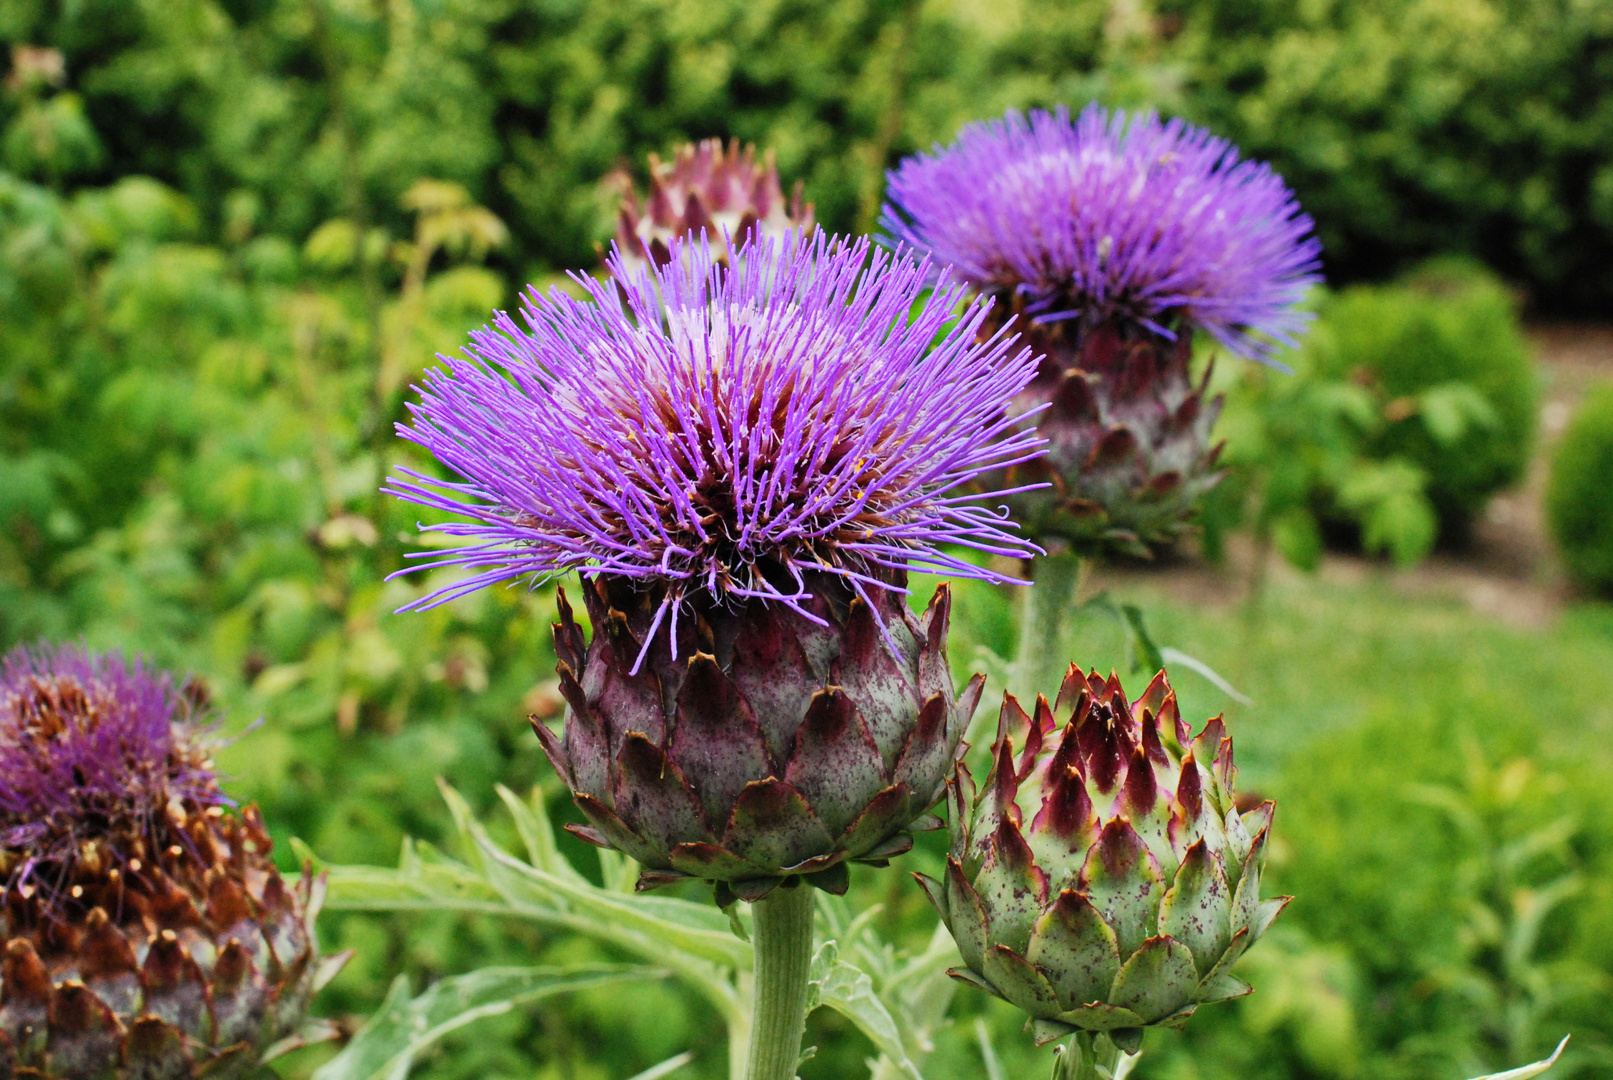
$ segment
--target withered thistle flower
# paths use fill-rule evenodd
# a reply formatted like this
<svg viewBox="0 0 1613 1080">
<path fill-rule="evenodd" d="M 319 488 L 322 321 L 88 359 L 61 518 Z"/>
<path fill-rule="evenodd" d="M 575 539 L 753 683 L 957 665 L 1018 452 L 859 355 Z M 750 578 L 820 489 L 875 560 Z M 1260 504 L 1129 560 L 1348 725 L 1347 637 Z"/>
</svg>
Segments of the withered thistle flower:
<svg viewBox="0 0 1613 1080">
<path fill-rule="evenodd" d="M 905 603 L 907 568 L 991 578 L 944 544 L 1021 557 L 1033 551 L 963 487 L 983 469 L 1009 467 L 1036 453 L 1036 442 L 1003 408 L 1034 371 L 1029 353 L 1011 355 L 1004 335 L 979 335 L 986 309 L 975 303 L 954 319 L 962 288 L 944 283 L 926 298 L 927 266 L 822 236 L 753 244 L 729 268 L 706 243 L 682 248 L 652 275 L 615 266 L 620 284 L 578 277 L 589 298 L 528 294 L 523 330 L 504 314 L 474 337 L 470 353 L 429 374 L 404 436 L 422 444 L 461 479 L 447 483 L 410 472 L 390 490 L 459 519 L 430 527 L 462 540 L 428 562 L 473 572 L 419 600 L 424 607 L 500 581 L 578 571 L 594 634 L 587 642 L 563 599 L 555 640 L 567 710 L 563 740 L 536 725 L 547 752 L 591 823 L 578 834 L 628 853 L 646 867 L 644 885 L 690 876 L 719 882 L 719 900 L 759 897 L 788 877 L 843 890 L 846 859 L 885 860 L 911 843 L 903 833 L 938 798 L 981 687 L 956 698 L 944 653 L 949 601 L 944 585 L 921 619 Z"/>
<path fill-rule="evenodd" d="M 168 676 L 117 655 L 45 646 L 13 650 L 0 661 L 0 993 L 0 1076 L 31 1075 L 69 1079 L 251 1075 L 288 1038 L 299 1045 L 319 1033 L 303 1025 L 309 998 L 345 957 L 320 961 L 313 932 L 319 889 L 309 878 L 294 892 L 269 860 L 270 841 L 254 808 L 237 813 L 217 785 L 208 733 L 194 721 L 207 702 L 196 683 L 177 690 Z"/>
<path fill-rule="evenodd" d="M 665 265 L 675 241 L 704 236 L 724 259 L 753 239 L 785 236 L 786 232 L 809 233 L 813 228 L 813 206 L 803 201 L 801 184 L 798 180 L 788 200 L 784 195 L 771 149 L 758 164 L 754 146 L 731 141 L 726 149 L 718 138 L 679 146 L 669 164 L 650 154 L 650 190 L 641 202 L 626 171 L 615 172 L 609 181 L 623 192 L 615 240 L 624 267 L 634 273 L 646 264 Z"/>
<path fill-rule="evenodd" d="M 1083 556 L 1118 551 L 1142 555 L 1177 538 L 1188 524 L 1198 497 L 1217 480 L 1211 430 L 1221 403 L 1206 398 L 1207 373 L 1196 383 L 1190 370 L 1192 336 L 1201 332 L 1237 356 L 1263 360 L 1306 325 L 1294 305 L 1317 279 L 1319 247 L 1291 192 L 1268 166 L 1240 159 L 1231 144 L 1180 121 L 1107 112 L 1094 104 L 1072 122 L 1067 111 L 1006 114 L 1004 120 L 967 125 L 952 146 L 908 159 L 890 174 L 884 225 L 893 241 L 952 267 L 980 292 L 999 299 L 987 331 L 1011 316 L 1042 361 L 1037 377 L 1013 403 L 1016 412 L 1049 405 L 1038 422 L 1049 454 L 996 481 L 1007 488 L 1045 478 L 1052 488 L 1018 494 L 1009 505 L 1032 537 L 1063 541 Z"/>
<path fill-rule="evenodd" d="M 1071 665 L 1053 707 L 1039 696 L 1032 716 L 1005 695 L 990 773 L 979 791 L 962 763 L 949 787 L 951 849 L 944 882 L 918 877 L 957 941 L 965 966 L 950 973 L 1026 1011 L 1040 1043 L 1075 1032 L 1105 1032 L 1116 1045 L 1135 1053 L 1147 1027 L 1179 1027 L 1200 1005 L 1250 992 L 1229 970 L 1283 909 L 1289 898 L 1260 899 L 1260 880 L 1274 807 L 1269 801 L 1245 813 L 1237 806 L 1232 744 L 1219 717 L 1193 735 L 1162 672 L 1136 702 L 1129 702 L 1115 677 L 1106 680 Z"/>
</svg>

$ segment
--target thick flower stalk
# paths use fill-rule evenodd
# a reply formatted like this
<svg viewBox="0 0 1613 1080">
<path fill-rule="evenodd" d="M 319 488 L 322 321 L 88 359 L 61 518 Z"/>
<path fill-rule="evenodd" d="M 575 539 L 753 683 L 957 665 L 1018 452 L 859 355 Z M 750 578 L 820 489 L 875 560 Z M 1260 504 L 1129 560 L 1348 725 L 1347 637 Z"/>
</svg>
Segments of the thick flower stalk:
<svg viewBox="0 0 1613 1080">
<path fill-rule="evenodd" d="M 1232 145 L 1178 120 L 1110 113 L 1094 104 L 1073 121 L 1065 109 L 967 125 L 951 146 L 909 159 L 890 174 L 884 225 L 894 243 L 925 254 L 999 301 L 984 331 L 1011 317 L 1041 360 L 1039 371 L 1010 407 L 1017 415 L 1045 406 L 1038 423 L 1048 454 L 988 481 L 1006 489 L 1045 479 L 1051 486 L 1008 497 L 1014 515 L 1033 539 L 1086 556 L 1117 552 L 1143 556 L 1176 540 L 1188 527 L 1198 499 L 1218 478 L 1211 431 L 1221 403 L 1207 397 L 1208 370 L 1195 381 L 1190 363 L 1194 334 L 1203 334 L 1235 355 L 1262 360 L 1304 327 L 1306 317 L 1293 307 L 1317 278 L 1319 246 L 1290 191 L 1267 165 L 1241 160 Z"/>
<path fill-rule="evenodd" d="M 269 858 L 271 843 L 254 808 L 236 812 L 217 784 L 206 731 L 194 722 L 205 697 L 193 683 L 177 691 L 169 677 L 112 653 L 99 655 L 69 647 L 14 650 L 0 661 L 0 916 L 0 1077 L 42 1076 L 67 1080 L 253 1076 L 282 1040 L 305 1041 L 315 1033 L 303 1025 L 309 999 L 346 957 L 320 960 L 313 931 L 320 885 L 305 875 L 301 888 L 287 886 Z"/>
<path fill-rule="evenodd" d="M 1163 672 L 1136 702 L 1128 702 L 1118 682 L 1070 666 L 1053 708 L 1041 696 L 1030 716 L 1008 695 L 1001 710 L 991 772 L 979 791 L 962 763 L 949 787 L 951 848 L 944 882 L 919 878 L 956 940 L 965 965 L 950 973 L 1024 1009 L 1039 1043 L 1074 1034 L 1069 1053 L 1090 1053 L 1095 1033 L 1134 1053 L 1148 1027 L 1181 1025 L 1200 1005 L 1250 992 L 1229 970 L 1286 905 L 1288 897 L 1260 900 L 1260 878 L 1274 807 L 1270 801 L 1241 814 L 1236 802 L 1232 743 L 1220 718 L 1210 720 L 1195 737 L 1182 719 Z"/>
<path fill-rule="evenodd" d="M 646 265 L 663 266 L 670 260 L 673 242 L 703 234 L 724 260 L 753 239 L 785 236 L 786 232 L 807 233 L 813 230 L 813 207 L 803 201 L 800 181 L 786 200 L 771 149 L 758 164 L 754 147 L 732 140 L 725 150 L 722 141 L 714 138 L 678 147 L 670 164 L 650 154 L 650 188 L 642 200 L 625 170 L 613 174 L 610 180 L 622 193 L 615 243 L 625 268 L 634 273 Z"/>
<path fill-rule="evenodd" d="M 546 750 L 591 823 L 579 836 L 624 851 L 643 864 L 645 887 L 689 876 L 717 882 L 719 902 L 758 898 L 791 878 L 843 891 L 846 860 L 885 860 L 911 843 L 903 834 L 939 798 L 980 685 L 955 698 L 945 654 L 948 600 L 944 585 L 921 618 L 906 606 L 908 566 L 990 578 L 942 543 L 1020 557 L 1033 551 L 963 488 L 981 469 L 1009 467 L 1036 452 L 1036 442 L 1002 408 L 1032 374 L 1031 356 L 979 331 L 987 311 L 978 303 L 953 322 L 962 287 L 947 284 L 925 298 L 927 266 L 821 236 L 754 245 L 728 269 L 708 244 L 692 245 L 657 271 L 605 282 L 579 277 L 589 299 L 529 294 L 523 330 L 503 314 L 459 357 L 427 376 L 408 436 L 463 478 L 440 483 L 414 473 L 393 483 L 395 493 L 457 517 L 432 527 L 463 541 L 429 562 L 472 572 L 418 601 L 428 606 L 493 582 L 579 570 L 593 635 L 588 642 L 563 597 L 554 637 L 567 709 L 562 737 L 538 726 Z"/>
</svg>

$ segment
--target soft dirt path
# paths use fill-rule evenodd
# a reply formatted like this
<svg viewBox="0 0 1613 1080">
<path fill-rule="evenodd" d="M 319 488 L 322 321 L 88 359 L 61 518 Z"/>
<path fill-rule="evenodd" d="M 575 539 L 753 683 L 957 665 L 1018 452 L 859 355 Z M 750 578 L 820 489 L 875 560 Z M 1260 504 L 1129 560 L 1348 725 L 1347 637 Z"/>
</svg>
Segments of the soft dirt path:
<svg viewBox="0 0 1613 1080">
<path fill-rule="evenodd" d="M 1459 554 L 1439 553 L 1412 570 L 1395 570 L 1380 562 L 1338 553 L 1328 553 L 1319 572 L 1326 580 L 1353 581 L 1379 576 L 1407 597 L 1459 599 L 1476 611 L 1520 627 L 1539 627 L 1552 621 L 1574 594 L 1559 569 L 1544 520 L 1542 501 L 1551 451 L 1584 393 L 1597 382 L 1613 381 L 1613 324 L 1538 324 L 1526 331 L 1539 359 L 1544 382 L 1537 453 L 1524 483 L 1495 497 L 1476 526 L 1472 548 Z M 1225 567 L 1214 567 L 1189 554 L 1166 566 L 1139 568 L 1102 567 L 1095 578 L 1118 585 L 1142 578 L 1190 603 L 1215 606 L 1236 604 L 1246 595 L 1258 554 L 1247 538 L 1234 537 Z M 1297 573 L 1274 557 L 1269 572 L 1279 576 Z"/>
</svg>

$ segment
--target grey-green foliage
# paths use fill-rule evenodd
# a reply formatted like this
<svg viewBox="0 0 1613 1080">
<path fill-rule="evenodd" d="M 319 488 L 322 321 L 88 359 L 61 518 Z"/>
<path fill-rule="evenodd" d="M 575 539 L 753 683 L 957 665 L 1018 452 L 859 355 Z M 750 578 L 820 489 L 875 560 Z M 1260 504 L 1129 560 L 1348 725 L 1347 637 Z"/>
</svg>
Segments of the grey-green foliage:
<svg viewBox="0 0 1613 1080">
<path fill-rule="evenodd" d="M 335 1057 L 315 1071 L 314 1080 L 405 1080 L 416 1058 L 453 1031 L 556 994 L 664 976 L 654 968 L 624 965 L 575 965 L 567 967 L 492 967 L 442 979 L 415 997 L 411 997 L 408 976 L 399 974 L 382 1004 Z"/>
<path fill-rule="evenodd" d="M 1613 592 L 1613 455 L 1613 385 L 1602 384 L 1592 390 L 1578 408 L 1553 455 L 1546 497 L 1548 522 L 1562 558 L 1571 575 L 1585 588 L 1604 593 Z"/>
<path fill-rule="evenodd" d="M 427 844 L 406 840 L 398 867 L 338 866 L 326 868 L 330 876 L 329 910 L 374 912 L 453 912 L 520 920 L 543 929 L 588 937 L 667 969 L 717 1013 L 729 1035 L 729 1073 L 737 1080 L 743 1076 L 751 1003 L 743 987 L 752 965 L 746 914 L 736 908 L 726 915 L 708 900 L 635 894 L 636 868 L 616 852 L 600 851 L 603 885 L 592 884 L 562 855 L 540 791 L 524 801 L 502 786 L 498 789 L 523 850 L 521 858 L 496 843 L 456 790 L 441 786 L 455 829 L 456 858 Z M 870 1063 L 873 1080 L 923 1080 L 920 1068 L 932 1046 L 931 1035 L 942 1022 L 952 991 L 943 970 L 956 953 L 944 933 L 933 934 L 928 948 L 910 957 L 882 941 L 869 924 L 878 908 L 853 916 L 846 904 L 827 899 L 820 902 L 820 945 L 813 966 L 812 1005 L 834 1008 L 867 1036 L 879 1056 Z M 398 1038 L 378 1036 L 380 1046 L 392 1046 Z M 318 1080 L 349 1080 L 346 1073 Z"/>
</svg>

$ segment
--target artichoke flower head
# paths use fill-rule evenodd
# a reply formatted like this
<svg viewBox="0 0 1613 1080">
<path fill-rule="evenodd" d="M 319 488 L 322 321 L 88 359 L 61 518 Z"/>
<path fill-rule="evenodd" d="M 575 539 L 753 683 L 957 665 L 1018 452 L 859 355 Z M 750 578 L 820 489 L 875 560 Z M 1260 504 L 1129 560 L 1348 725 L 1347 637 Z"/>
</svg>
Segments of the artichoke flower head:
<svg viewBox="0 0 1613 1080">
<path fill-rule="evenodd" d="M 1211 719 L 1196 736 L 1180 716 L 1173 691 L 1161 672 L 1137 701 L 1129 703 L 1117 679 L 1083 673 L 1072 664 L 1052 708 L 1042 697 L 1030 715 L 1009 695 L 1001 709 L 991 772 L 979 789 L 962 763 L 948 789 L 951 847 L 943 882 L 917 876 L 955 938 L 965 964 L 950 973 L 1024 1009 L 1040 1043 L 1077 1031 L 1106 1032 L 1119 1047 L 1135 1052 L 1147 1027 L 1181 1025 L 1202 1004 L 1245 994 L 1251 989 L 1230 973 L 1231 967 L 1264 932 L 1290 898 L 1260 899 L 1260 879 L 1274 808 L 1271 801 L 1241 813 L 1236 801 L 1232 745 L 1221 718 Z"/>
<path fill-rule="evenodd" d="M 463 567 L 469 574 L 416 602 L 425 607 L 495 582 L 577 572 L 593 635 L 586 636 L 562 590 L 554 641 L 566 711 L 561 733 L 534 722 L 545 750 L 589 822 L 572 830 L 587 841 L 626 852 L 642 865 L 641 888 L 693 877 L 715 883 L 718 903 L 759 899 L 780 884 L 846 889 L 848 860 L 881 863 L 911 846 L 910 829 L 941 824 L 925 812 L 939 799 L 982 685 L 978 679 L 956 694 L 945 655 L 950 598 L 944 585 L 921 616 L 907 606 L 909 568 L 993 579 L 946 544 L 1023 558 L 1034 551 L 985 500 L 962 490 L 982 470 L 1008 468 L 1038 453 L 1038 441 L 1005 407 L 1034 372 L 1029 352 L 1011 353 L 1006 335 L 979 335 L 985 306 L 970 304 L 954 322 L 962 286 L 930 287 L 926 266 L 826 235 L 754 240 L 735 256 L 706 240 L 672 240 L 667 261 L 635 270 L 618 251 L 609 281 L 577 276 L 588 297 L 529 294 L 523 329 L 506 315 L 473 337 L 471 352 L 427 376 L 412 426 L 400 429 L 460 477 L 447 483 L 411 472 L 391 482 L 394 494 L 453 514 L 440 528 L 463 545 L 430 553 L 429 565 Z"/>
<path fill-rule="evenodd" d="M 1010 494 L 1007 505 L 1032 538 L 1089 556 L 1113 553 L 1147 556 L 1188 530 L 1198 499 L 1219 477 L 1211 434 L 1221 403 L 1208 394 L 1208 369 L 1196 380 L 1191 367 L 1194 334 L 1202 334 L 1234 355 L 1264 360 L 1304 328 L 1307 316 L 1293 309 L 1317 277 L 1319 243 L 1282 178 L 1201 129 L 1147 114 L 1129 118 L 1092 105 L 1073 121 L 1067 111 L 1007 114 L 1002 121 L 968 124 L 951 146 L 908 159 L 890 174 L 883 225 L 893 245 L 923 253 L 998 301 L 983 331 L 992 332 L 1007 319 L 1041 358 L 1039 372 L 1011 406 L 1019 415 L 1042 408 L 1037 424 L 1049 443 L 1047 456 L 985 481 L 1008 490 L 1042 480 L 1051 486 Z"/>
<path fill-rule="evenodd" d="M 193 682 L 177 690 L 168 676 L 113 653 L 96 655 L 73 647 L 16 649 L 0 660 L 0 935 L 0 1077 L 30 1075 L 72 1080 L 205 1075 L 226 1078 L 253 1075 L 277 1049 L 335 1032 L 303 1023 L 310 998 L 347 957 L 319 958 L 313 928 L 322 886 L 307 874 L 297 889 L 284 882 L 269 857 L 272 844 L 254 807 L 237 812 L 217 784 L 207 731 L 195 722 L 206 706 L 205 693 Z"/>
<path fill-rule="evenodd" d="M 670 260 L 673 242 L 703 235 L 724 260 L 753 239 L 808 233 L 814 228 L 813 205 L 804 202 L 800 181 L 786 199 L 771 149 L 757 162 L 755 147 L 712 138 L 678 147 L 669 163 L 649 154 L 649 191 L 642 197 L 636 192 L 631 178 L 624 169 L 613 173 L 606 182 L 622 192 L 614 245 L 625 267 L 632 273 L 648 265 L 663 266 Z"/>
</svg>

